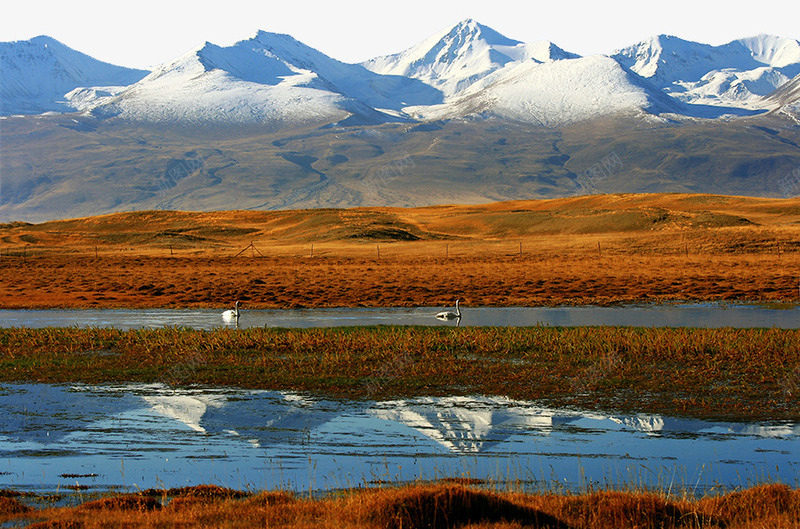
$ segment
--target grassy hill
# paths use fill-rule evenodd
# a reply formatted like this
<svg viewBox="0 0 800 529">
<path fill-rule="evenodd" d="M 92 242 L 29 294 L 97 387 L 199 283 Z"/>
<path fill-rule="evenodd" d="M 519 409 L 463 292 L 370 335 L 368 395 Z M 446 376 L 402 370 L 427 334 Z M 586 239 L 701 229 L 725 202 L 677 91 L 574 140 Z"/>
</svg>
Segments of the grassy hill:
<svg viewBox="0 0 800 529">
<path fill-rule="evenodd" d="M 412 242 L 417 243 L 463 243 L 523 241 L 541 246 L 549 243 L 566 245 L 605 237 L 627 242 L 632 247 L 652 241 L 674 244 L 689 240 L 732 250 L 742 250 L 782 245 L 784 251 L 800 248 L 800 199 L 770 199 L 688 194 L 611 194 L 545 200 L 500 202 L 480 205 L 453 205 L 416 208 L 372 208 L 259 211 L 186 212 L 178 211 L 151 211 L 120 213 L 37 224 L 15 223 L 0 225 L 0 248 L 17 249 L 24 247 L 46 248 L 117 247 L 148 249 L 234 250 L 251 244 L 266 247 L 323 244 L 358 247 L 370 243 Z"/>
<path fill-rule="evenodd" d="M 0 226 L 0 306 L 8 308 L 99 307 L 220 307 L 239 299 L 249 308 L 446 306 L 459 296 L 465 306 L 514 306 L 684 301 L 797 302 L 797 272 L 800 261 L 800 199 L 766 199 L 684 194 L 639 195 L 617 194 L 546 200 L 416 208 L 368 208 L 311 210 L 192 212 L 160 211 L 133 212 L 35 224 L 15 223 Z"/>
</svg>

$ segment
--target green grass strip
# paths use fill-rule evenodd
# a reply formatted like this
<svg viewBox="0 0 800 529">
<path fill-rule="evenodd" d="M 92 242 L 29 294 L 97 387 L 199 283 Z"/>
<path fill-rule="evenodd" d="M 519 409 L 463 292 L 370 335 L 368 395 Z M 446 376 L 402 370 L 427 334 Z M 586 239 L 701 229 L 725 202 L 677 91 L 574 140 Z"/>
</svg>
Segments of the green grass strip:
<svg viewBox="0 0 800 529">
<path fill-rule="evenodd" d="M 472 394 L 503 395 L 511 398 L 538 400 L 550 405 L 736 420 L 800 420 L 800 331 L 779 329 L 707 329 L 608 327 L 448 328 L 387 326 L 322 329 L 254 329 L 201 331 L 182 328 L 134 330 L 59 328 L 35 329 L 20 328 L 0 329 L 0 382 L 161 383 L 174 386 L 207 385 L 309 392 L 334 397 L 370 399 L 434 395 Z"/>
</svg>

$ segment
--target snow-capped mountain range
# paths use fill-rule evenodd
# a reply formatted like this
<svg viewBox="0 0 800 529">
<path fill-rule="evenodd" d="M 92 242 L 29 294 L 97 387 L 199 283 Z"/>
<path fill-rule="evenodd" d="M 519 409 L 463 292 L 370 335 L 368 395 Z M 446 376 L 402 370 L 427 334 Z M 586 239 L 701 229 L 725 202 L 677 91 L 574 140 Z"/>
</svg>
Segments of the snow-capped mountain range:
<svg viewBox="0 0 800 529">
<path fill-rule="evenodd" d="M 402 52 L 354 64 L 340 62 L 288 36 L 262 31 L 231 46 L 204 44 L 147 72 L 102 63 L 47 37 L 0 44 L 0 222 L 48 220 L 144 209 L 210 210 L 466 204 L 572 196 L 577 194 L 675 192 L 777 197 L 800 196 L 800 41 L 763 35 L 712 46 L 662 35 L 609 54 L 581 57 L 548 42 L 519 43 L 473 20 L 465 20 Z"/>
<path fill-rule="evenodd" d="M 523 43 L 506 37 L 494 30 L 468 19 L 398 54 L 376 58 L 360 64 L 345 64 L 301 43 L 290 36 L 264 32 L 225 48 L 208 43 L 147 73 L 101 63 L 47 37 L 0 44 L 0 109 L 3 115 L 51 112 L 88 112 L 95 116 L 136 122 L 286 124 L 348 122 L 371 123 L 476 117 L 493 117 L 518 122 L 557 126 L 609 114 L 629 114 L 646 117 L 662 115 L 713 117 L 775 110 L 778 100 L 768 96 L 800 73 L 800 41 L 765 35 L 742 39 L 717 47 L 661 35 L 605 56 L 580 57 L 549 42 Z"/>
</svg>

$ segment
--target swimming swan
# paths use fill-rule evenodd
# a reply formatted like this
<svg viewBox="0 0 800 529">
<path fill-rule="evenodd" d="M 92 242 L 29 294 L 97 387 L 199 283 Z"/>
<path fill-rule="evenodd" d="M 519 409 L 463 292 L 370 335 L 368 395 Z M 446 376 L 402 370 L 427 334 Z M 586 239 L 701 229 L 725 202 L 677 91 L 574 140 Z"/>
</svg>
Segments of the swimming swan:
<svg viewBox="0 0 800 529">
<path fill-rule="evenodd" d="M 240 301 L 236 301 L 233 310 L 227 310 L 222 313 L 222 317 L 224 321 L 230 322 L 234 321 L 238 321 L 240 316 L 239 305 Z"/>
<path fill-rule="evenodd" d="M 436 318 L 441 320 L 445 320 L 460 319 L 462 316 L 459 307 L 459 303 L 460 299 L 456 299 L 455 306 L 456 312 L 448 311 L 444 311 L 436 314 Z"/>
</svg>

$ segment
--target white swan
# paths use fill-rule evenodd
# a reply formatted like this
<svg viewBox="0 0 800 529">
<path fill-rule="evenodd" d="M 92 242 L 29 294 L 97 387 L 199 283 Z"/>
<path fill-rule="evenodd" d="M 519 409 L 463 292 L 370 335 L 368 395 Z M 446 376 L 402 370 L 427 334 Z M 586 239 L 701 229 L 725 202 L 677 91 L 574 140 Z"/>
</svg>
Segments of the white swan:
<svg viewBox="0 0 800 529">
<path fill-rule="evenodd" d="M 455 306 L 456 312 L 448 311 L 444 311 L 436 314 L 436 318 L 441 320 L 445 320 L 460 319 L 462 315 L 459 308 L 459 303 L 460 299 L 456 299 Z"/>
<path fill-rule="evenodd" d="M 237 323 L 240 316 L 239 305 L 240 301 L 236 301 L 233 310 L 227 310 L 222 313 L 223 320 L 228 322 L 237 321 Z"/>
</svg>

